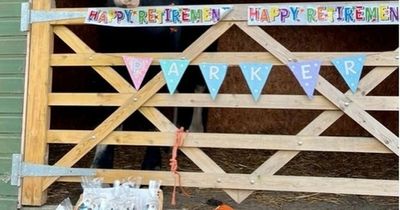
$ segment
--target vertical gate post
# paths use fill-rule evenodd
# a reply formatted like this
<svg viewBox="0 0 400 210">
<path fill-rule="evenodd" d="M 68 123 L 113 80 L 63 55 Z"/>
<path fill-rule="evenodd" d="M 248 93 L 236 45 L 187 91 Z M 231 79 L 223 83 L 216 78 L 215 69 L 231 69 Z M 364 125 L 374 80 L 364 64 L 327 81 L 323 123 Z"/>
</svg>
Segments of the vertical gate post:
<svg viewBox="0 0 400 210">
<path fill-rule="evenodd" d="M 43 164 L 47 163 L 47 132 L 49 128 L 50 110 L 48 104 L 48 94 L 51 88 L 51 78 L 50 55 L 53 51 L 53 37 L 52 28 L 49 23 L 36 23 L 31 26 L 30 35 L 29 58 L 28 73 L 28 83 L 26 103 L 27 103 L 26 118 L 24 153 L 24 161 L 28 163 Z M 43 178 L 39 177 L 28 177 L 23 179 L 22 184 L 22 205 L 42 205 L 46 202 L 47 196 L 47 192 L 42 190 L 42 186 Z M 46 0 L 32 0 L 32 9 L 37 10 L 46 10 L 50 9 L 52 5 L 52 1 Z"/>
</svg>

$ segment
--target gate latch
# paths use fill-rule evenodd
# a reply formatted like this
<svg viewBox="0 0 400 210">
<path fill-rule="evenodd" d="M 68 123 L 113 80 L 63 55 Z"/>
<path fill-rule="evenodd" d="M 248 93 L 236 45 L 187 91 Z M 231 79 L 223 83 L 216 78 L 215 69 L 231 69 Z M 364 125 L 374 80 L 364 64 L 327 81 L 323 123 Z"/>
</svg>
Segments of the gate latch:
<svg viewBox="0 0 400 210">
<path fill-rule="evenodd" d="M 22 162 L 21 155 L 19 154 L 13 154 L 12 163 L 11 185 L 20 186 L 20 182 L 22 177 L 37 177 L 60 176 L 96 176 L 96 169 L 80 168 L 70 168 L 54 166 L 37 164 L 33 164 Z"/>
</svg>

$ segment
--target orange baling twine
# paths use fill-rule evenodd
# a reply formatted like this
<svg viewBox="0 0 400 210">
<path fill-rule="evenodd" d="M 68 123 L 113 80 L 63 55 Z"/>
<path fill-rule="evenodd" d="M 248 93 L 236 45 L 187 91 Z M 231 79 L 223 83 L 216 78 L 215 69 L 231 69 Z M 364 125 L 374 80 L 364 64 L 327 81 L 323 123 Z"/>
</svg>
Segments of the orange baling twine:
<svg viewBox="0 0 400 210">
<path fill-rule="evenodd" d="M 177 184 L 179 184 L 179 188 L 180 187 L 183 194 L 187 196 L 189 196 L 189 194 L 185 191 L 181 185 L 181 177 L 177 170 L 178 169 L 178 165 L 177 156 L 178 148 L 183 145 L 184 137 L 185 139 L 186 134 L 183 127 L 181 127 L 176 133 L 176 139 L 174 145 L 173 144 L 172 156 L 170 160 L 170 163 L 171 171 L 175 177 L 174 187 L 173 189 L 172 196 L 171 205 L 176 205 L 176 188 Z"/>
</svg>

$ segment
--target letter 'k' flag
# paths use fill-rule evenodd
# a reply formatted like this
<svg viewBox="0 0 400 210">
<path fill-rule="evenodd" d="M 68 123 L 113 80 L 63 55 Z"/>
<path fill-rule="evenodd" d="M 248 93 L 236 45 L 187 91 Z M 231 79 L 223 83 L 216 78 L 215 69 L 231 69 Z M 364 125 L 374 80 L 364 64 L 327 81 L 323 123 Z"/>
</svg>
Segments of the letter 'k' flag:
<svg viewBox="0 0 400 210">
<path fill-rule="evenodd" d="M 359 82 L 366 57 L 365 55 L 358 55 L 354 56 L 344 57 L 332 59 L 332 62 L 335 66 L 345 81 L 352 91 L 354 93 L 356 92 Z"/>
<path fill-rule="evenodd" d="M 307 60 L 309 61 L 289 62 L 288 65 L 289 67 L 303 89 L 306 93 L 310 100 L 311 99 L 312 99 L 319 75 L 320 68 L 321 64 L 321 61 L 317 60 Z"/>
<path fill-rule="evenodd" d="M 268 64 L 248 63 L 241 63 L 240 66 L 242 72 L 249 87 L 252 94 L 254 101 L 258 101 L 269 75 L 272 67 L 272 64 Z"/>
</svg>

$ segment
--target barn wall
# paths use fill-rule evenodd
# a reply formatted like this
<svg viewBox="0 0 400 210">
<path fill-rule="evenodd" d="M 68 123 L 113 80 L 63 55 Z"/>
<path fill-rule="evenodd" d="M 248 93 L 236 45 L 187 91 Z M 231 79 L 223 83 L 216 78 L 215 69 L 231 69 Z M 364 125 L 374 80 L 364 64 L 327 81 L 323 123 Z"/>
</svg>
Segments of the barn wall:
<svg viewBox="0 0 400 210">
<path fill-rule="evenodd" d="M 16 186 L 11 186 L 9 177 L 11 173 L 11 158 L 13 153 L 20 153 L 20 148 L 23 104 L 24 80 L 25 61 L 26 49 L 26 33 L 20 31 L 20 6 L 21 2 L 27 2 L 24 0 L 1 0 L 0 3 L 0 209 L 16 209 L 18 192 Z"/>
</svg>

